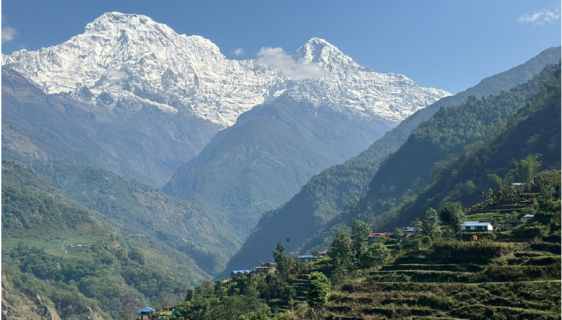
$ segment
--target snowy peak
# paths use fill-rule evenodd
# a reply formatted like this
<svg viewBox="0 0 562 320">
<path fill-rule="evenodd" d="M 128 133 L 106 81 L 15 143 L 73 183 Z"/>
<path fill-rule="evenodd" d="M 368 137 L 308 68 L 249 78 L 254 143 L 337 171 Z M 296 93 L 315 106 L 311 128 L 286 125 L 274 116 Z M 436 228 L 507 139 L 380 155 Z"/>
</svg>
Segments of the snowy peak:
<svg viewBox="0 0 562 320">
<path fill-rule="evenodd" d="M 160 25 L 155 22 L 150 18 L 146 16 L 142 15 L 132 14 L 125 14 L 117 12 L 108 12 L 99 17 L 92 22 L 86 25 L 85 30 L 87 32 L 92 30 L 97 32 L 102 31 L 119 29 L 144 26 L 153 28 L 166 25 Z"/>
<path fill-rule="evenodd" d="M 200 36 L 193 36 L 179 35 L 167 25 L 158 23 L 146 16 L 134 14 L 125 14 L 117 12 L 106 13 L 85 26 L 85 35 L 89 35 L 95 37 L 92 40 L 97 42 L 100 34 L 102 34 L 123 43 L 129 40 L 142 41 L 146 41 L 163 45 L 172 45 L 177 42 L 186 40 L 194 47 L 200 47 L 214 52 L 220 54 L 220 49 L 211 41 Z"/>
<path fill-rule="evenodd" d="M 312 38 L 303 46 L 296 51 L 292 56 L 296 61 L 307 64 L 310 63 L 316 63 L 323 67 L 326 70 L 330 72 L 340 72 L 350 68 L 357 69 L 361 67 L 348 56 L 343 53 L 336 47 L 323 39 L 317 38 Z"/>
<path fill-rule="evenodd" d="M 104 14 L 86 26 L 84 33 L 73 37 L 64 43 L 32 52 L 23 50 L 2 57 L 2 66 L 15 69 L 47 94 L 68 94 L 91 105 L 96 105 L 106 112 L 113 112 L 116 106 L 134 113 L 144 106 L 153 107 L 169 113 L 192 112 L 199 117 L 227 127 L 235 123 L 239 115 L 264 102 L 285 95 L 346 112 L 353 111 L 367 117 L 380 117 L 393 121 L 400 121 L 412 113 L 449 94 L 443 90 L 421 88 L 405 76 L 389 74 L 380 74 L 359 65 L 333 45 L 320 38 L 313 38 L 289 57 L 281 55 L 273 56 L 274 65 L 265 63 L 263 59 L 238 61 L 227 59 L 216 45 L 204 37 L 180 35 L 165 24 L 158 23 L 143 15 L 110 12 Z"/>
</svg>

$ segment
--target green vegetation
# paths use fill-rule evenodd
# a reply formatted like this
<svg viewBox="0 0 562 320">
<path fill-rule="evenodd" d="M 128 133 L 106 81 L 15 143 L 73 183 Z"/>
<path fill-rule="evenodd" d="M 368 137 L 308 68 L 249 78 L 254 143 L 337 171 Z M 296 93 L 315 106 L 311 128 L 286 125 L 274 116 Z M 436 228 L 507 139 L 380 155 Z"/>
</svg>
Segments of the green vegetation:
<svg viewBox="0 0 562 320">
<path fill-rule="evenodd" d="M 228 264 L 227 271 L 246 265 L 246 261 L 255 261 L 267 259 L 270 254 L 270 249 L 278 240 L 288 236 L 292 237 L 292 247 L 302 252 L 317 248 L 325 249 L 330 244 L 336 232 L 344 226 L 349 226 L 358 218 L 355 213 L 348 215 L 343 214 L 348 208 L 353 207 L 368 190 L 369 185 L 381 162 L 390 154 L 397 151 L 410 135 L 422 122 L 427 120 L 441 108 L 463 104 L 471 96 L 480 97 L 499 94 L 529 80 L 543 70 L 546 65 L 557 63 L 560 59 L 559 47 L 543 51 L 540 55 L 517 67 L 486 79 L 477 85 L 454 96 L 445 98 L 415 113 L 370 146 L 366 151 L 342 164 L 328 168 L 310 179 L 292 199 L 277 209 L 263 214 L 257 226 L 239 251 Z M 423 150 L 413 156 L 414 160 L 424 154 Z M 360 220 L 369 221 L 365 218 Z"/>
<path fill-rule="evenodd" d="M 77 163 L 67 163 L 59 161 L 33 161 L 30 166 L 36 172 L 49 181 L 63 192 L 88 208 L 100 212 L 119 226 L 139 229 L 143 233 L 153 235 L 159 240 L 195 261 L 199 267 L 209 274 L 213 274 L 222 270 L 230 256 L 239 248 L 240 244 L 236 236 L 219 224 L 207 213 L 190 203 L 167 195 L 156 189 L 98 168 Z"/>
<path fill-rule="evenodd" d="M 482 147 L 483 139 L 496 135 L 499 131 L 504 130 L 508 119 L 513 116 L 521 108 L 531 102 L 539 91 L 549 81 L 553 74 L 559 72 L 558 66 L 552 65 L 547 67 L 538 75 L 531 80 L 497 96 L 491 96 L 478 99 L 471 97 L 463 105 L 442 109 L 416 129 L 400 149 L 386 159 L 373 179 L 367 196 L 374 200 L 368 204 L 371 212 L 378 213 L 386 211 L 408 200 L 421 191 L 429 184 L 447 175 L 449 167 L 457 161 L 461 153 L 469 154 Z M 475 190 L 476 186 L 474 182 L 458 186 L 463 189 L 461 193 L 468 193 Z"/>
<path fill-rule="evenodd" d="M 323 273 L 319 272 L 314 272 L 310 274 L 308 279 L 309 283 L 309 290 L 307 299 L 307 303 L 310 308 L 311 309 L 315 319 L 318 320 L 322 318 L 322 315 L 327 304 L 330 293 L 330 283 L 327 277 Z"/>
<path fill-rule="evenodd" d="M 279 242 L 274 252 L 275 260 L 278 264 L 278 270 L 262 275 L 252 273 L 239 276 L 231 281 L 206 282 L 194 291 L 212 293 L 201 300 L 193 299 L 193 291 L 188 291 L 187 302 L 181 306 L 182 312 L 172 319 L 212 319 L 211 315 L 232 319 L 426 319 L 444 318 L 467 319 L 559 319 L 560 310 L 560 197 L 552 193 L 541 195 L 536 205 L 537 213 L 532 220 L 512 231 L 499 234 L 489 233 L 476 233 L 480 241 L 459 241 L 455 235 L 447 240 L 437 235 L 440 228 L 449 226 L 441 223 L 435 210 L 427 210 L 411 238 L 393 237 L 369 246 L 353 245 L 345 230 L 340 230 L 334 239 L 330 257 L 304 264 L 285 254 L 285 247 Z M 550 190 L 560 186 L 559 172 L 539 172 L 529 189 L 533 190 L 542 185 Z M 518 229 L 529 228 L 540 226 L 546 232 L 522 239 L 518 235 Z M 443 206 L 452 212 L 462 209 L 457 202 Z M 285 290 L 300 281 L 307 278 L 306 286 L 294 286 L 295 291 Z M 357 220 L 353 225 L 356 232 L 365 226 Z M 495 205 L 485 201 L 479 204 L 488 210 Z M 354 248 L 360 248 L 359 260 L 354 259 Z M 226 305 L 230 308 L 228 313 L 222 311 Z M 429 239 L 429 243 L 422 245 L 423 239 Z M 469 211 L 467 219 L 474 219 Z M 240 302 L 229 303 L 232 299 Z"/>
<path fill-rule="evenodd" d="M 294 100 L 288 97 L 282 97 L 273 102 L 257 106 L 237 119 L 236 124 L 216 135 L 213 139 L 196 158 L 181 166 L 163 189 L 167 193 L 194 203 L 211 214 L 224 224 L 231 226 L 231 230 L 243 240 L 249 235 L 263 213 L 279 206 L 292 197 L 311 177 L 327 167 L 340 163 L 361 152 L 393 125 L 391 121 L 382 120 L 378 121 L 351 117 L 327 107 L 318 107 L 306 102 Z"/>
<path fill-rule="evenodd" d="M 460 233 L 460 225 L 464 222 L 465 218 L 465 214 L 464 209 L 462 203 L 458 202 L 451 202 L 445 204 L 440 210 L 439 216 L 443 222 L 449 229 L 453 233 Z"/>
<path fill-rule="evenodd" d="M 560 71 L 558 66 L 548 68 L 534 80 L 500 96 L 479 100 L 471 99 L 463 106 L 441 110 L 427 125 L 438 129 L 427 137 L 441 137 L 433 145 L 440 148 L 441 144 L 449 151 L 460 146 L 459 155 L 438 160 L 419 172 L 428 176 L 417 194 L 399 199 L 389 205 L 377 203 L 376 190 L 371 191 L 332 225 L 333 239 L 323 232 L 320 244 L 332 240 L 330 258 L 320 260 L 309 265 L 310 270 L 320 271 L 329 278 L 333 287 L 327 307 L 326 318 L 333 319 L 469 318 L 474 319 L 558 319 L 560 311 L 560 120 Z M 362 223 L 354 221 L 362 217 L 379 230 L 403 226 L 405 221 L 412 221 L 413 235 L 406 237 L 398 235 L 367 247 L 357 241 L 360 230 L 369 230 Z M 520 218 L 527 213 L 535 214 L 534 218 L 511 231 L 458 233 L 461 222 L 491 218 L 494 225 Z M 467 117 L 463 125 L 479 124 L 462 137 L 462 132 L 452 132 L 445 121 L 434 127 L 438 117 Z M 304 320 L 311 311 L 307 304 L 298 303 L 276 318 Z M 496 103 L 506 112 L 493 114 Z M 527 181 L 526 185 L 511 185 L 516 181 Z M 347 231 L 352 224 L 352 243 Z M 476 127 L 485 134 L 478 137 Z M 426 213 L 420 221 L 421 211 Z M 423 144 L 424 150 L 431 147 Z"/>
<path fill-rule="evenodd" d="M 431 319 L 442 318 L 469 319 L 560 319 L 560 260 L 560 195 L 551 191 L 560 188 L 560 171 L 540 171 L 527 188 L 532 191 L 543 189 L 543 193 L 528 193 L 528 197 L 537 196 L 537 204 L 527 203 L 526 208 L 536 210 L 535 218 L 511 231 L 496 233 L 478 232 L 467 234 L 464 241 L 459 239 L 456 228 L 460 216 L 467 214 L 466 219 L 473 220 L 479 214 L 463 208 L 460 203 L 448 203 L 443 206 L 441 217 L 458 217 L 441 222 L 437 210 L 427 209 L 422 220 L 416 219 L 413 236 L 405 237 L 399 233 L 380 242 L 365 246 L 366 237 L 360 238 L 358 234 L 369 229 L 361 221 L 354 221 L 352 233 L 353 241 L 345 230 L 340 230 L 334 238 L 330 257 L 303 264 L 286 255 L 284 246 L 279 242 L 273 254 L 279 269 L 266 275 L 247 274 L 228 282 L 217 282 L 214 289 L 227 283 L 225 292 L 232 292 L 231 296 L 244 301 L 246 295 L 238 296 L 245 288 L 254 288 L 247 295 L 262 304 L 249 307 L 254 317 L 257 310 L 267 310 L 260 319 Z M 267 297 L 303 279 L 308 279 L 307 285 L 273 299 Z M 239 308 L 247 306 L 241 302 L 239 307 L 234 306 L 229 319 L 248 319 Z M 487 199 L 475 206 L 484 211 L 491 211 L 496 204 Z M 185 312 L 174 319 L 208 319 Z M 226 297 L 213 304 L 211 299 L 209 308 L 221 310 Z M 442 238 L 440 228 L 448 228 L 453 236 Z M 190 297 L 181 310 L 192 309 Z M 492 191 L 494 198 L 500 195 L 499 188 Z M 541 229 L 540 233 L 529 232 L 537 228 Z M 480 240 L 474 242 L 473 236 Z"/>
<path fill-rule="evenodd" d="M 133 232 L 123 232 L 118 230 L 100 214 L 82 207 L 30 171 L 9 162 L 3 162 L 2 171 L 2 275 L 12 287 L 6 294 L 13 296 L 25 292 L 39 295 L 43 299 L 51 302 L 61 318 L 92 312 L 97 313 L 107 319 L 118 318 L 121 314 L 132 313 L 141 305 L 171 303 L 182 298 L 186 288 L 207 278 L 206 274 L 198 268 L 193 261 L 182 257 L 178 252 L 145 235 L 136 238 Z"/>
</svg>

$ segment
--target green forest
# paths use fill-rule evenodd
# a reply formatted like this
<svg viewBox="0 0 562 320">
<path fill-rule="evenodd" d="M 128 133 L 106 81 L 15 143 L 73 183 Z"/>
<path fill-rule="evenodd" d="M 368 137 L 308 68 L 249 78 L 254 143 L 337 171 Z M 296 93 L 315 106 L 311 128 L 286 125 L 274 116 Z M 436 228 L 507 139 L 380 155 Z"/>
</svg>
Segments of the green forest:
<svg viewBox="0 0 562 320">
<path fill-rule="evenodd" d="M 379 214 L 368 206 L 370 199 L 377 199 L 371 191 L 347 213 L 347 219 L 354 219 L 350 225 L 341 224 L 329 241 L 329 256 L 305 261 L 287 249 L 293 244 L 291 238 L 278 242 L 271 255 L 277 266 L 275 271 L 263 275 L 254 271 L 211 282 L 207 281 L 186 292 L 185 301 L 175 306 L 180 310 L 171 315 L 171 319 L 400 319 L 404 318 L 537 319 L 559 319 L 560 310 L 560 145 L 560 66 L 548 67 L 547 81 L 535 86 L 534 94 L 521 95 L 519 105 L 511 98 L 525 85 L 495 98 L 471 99 L 458 108 L 446 109 L 435 115 L 436 119 L 452 114 L 456 117 L 468 116 L 464 124 L 479 123 L 483 125 L 466 131 L 465 137 L 475 136 L 456 156 L 430 166 L 428 184 L 415 196 L 405 199 L 394 209 Z M 465 231 L 461 228 L 464 222 L 481 221 L 493 226 L 494 232 Z M 518 105 L 510 115 L 485 111 L 494 107 L 491 101 L 505 105 Z M 393 233 L 371 244 L 367 237 L 376 228 L 389 230 Z M 530 219 L 507 231 L 497 230 L 503 225 L 528 215 Z M 462 108 L 478 110 L 480 119 L 498 119 L 483 128 L 485 121 L 472 117 L 476 113 L 462 112 Z M 457 141 L 456 135 L 445 134 L 442 141 Z M 451 133 L 443 124 L 430 136 L 440 136 L 439 129 Z M 439 120 L 432 120 L 420 128 L 432 127 Z M 312 256 L 319 256 L 317 248 L 309 251 Z M 400 228 L 406 222 L 413 231 Z"/>
<path fill-rule="evenodd" d="M 515 89 L 519 100 L 526 99 L 547 81 L 556 67 L 552 66 L 545 70 L 545 66 L 559 61 L 555 51 L 549 49 L 525 63 L 509 70 L 485 79 L 475 86 L 453 96 L 444 98 L 413 114 L 372 144 L 367 150 L 342 164 L 330 167 L 315 176 L 290 200 L 278 208 L 263 214 L 257 226 L 236 255 L 229 262 L 227 269 L 236 268 L 236 265 L 244 265 L 246 260 L 257 256 L 262 259 L 269 255 L 269 247 L 275 244 L 278 238 L 290 236 L 293 240 L 293 247 L 302 250 L 309 250 L 316 247 L 326 248 L 338 229 L 344 221 L 349 227 L 354 219 L 341 216 L 345 211 L 355 206 L 360 199 L 369 191 L 369 187 L 383 160 L 397 152 L 416 128 L 441 110 L 441 122 L 446 120 L 443 111 L 453 107 L 457 110 L 450 115 L 457 113 L 468 113 L 472 118 L 477 117 L 472 110 L 463 111 L 461 106 L 470 96 L 478 98 L 486 97 L 490 102 L 498 98 L 488 97 L 501 95 L 510 96 L 509 91 Z M 429 175 L 433 162 L 420 157 L 425 155 L 410 152 L 409 156 L 417 162 L 424 163 L 415 177 L 405 176 L 408 181 L 407 186 L 416 181 L 418 176 Z M 504 104 L 501 111 L 497 111 L 503 116 L 499 119 L 492 118 L 494 111 L 489 111 L 490 115 L 485 123 L 476 122 L 467 126 L 488 126 L 500 120 L 505 121 L 507 115 L 522 106 L 509 107 Z M 395 203 L 400 201 L 401 195 L 394 187 L 395 191 L 392 195 L 385 195 L 385 203 Z M 412 172 L 407 165 L 397 165 L 393 170 Z M 461 140 L 472 141 L 478 137 L 468 137 Z M 462 152 L 463 146 L 457 146 L 458 152 Z M 417 189 L 424 186 L 419 180 Z M 485 105 L 476 98 L 477 104 Z"/>
<path fill-rule="evenodd" d="M 396 120 L 356 110 L 344 114 L 340 108 L 284 94 L 304 83 L 287 78 L 288 88 L 269 87 L 276 96 L 240 114 L 235 123 L 208 123 L 189 106 L 135 105 L 119 101 L 112 105 L 83 104 L 94 94 L 79 83 L 75 91 L 49 94 L 16 70 L 3 70 L 3 131 L 1 238 L 2 242 L 2 319 L 174 320 L 425 319 L 560 319 L 561 307 L 561 68 L 559 47 L 546 50 L 524 64 L 485 79 L 467 90 L 451 95 L 442 90 L 418 87 L 410 78 L 392 74 L 393 87 L 442 92 L 440 101 L 434 95 L 408 110 L 390 104 L 386 107 L 404 111 Z M 194 75 L 198 90 L 206 91 L 204 77 Z M 358 72 L 375 72 L 362 66 Z"/>
<path fill-rule="evenodd" d="M 214 282 L 207 281 L 186 292 L 185 301 L 175 306 L 178 310 L 170 319 L 231 319 L 236 320 L 259 319 L 399 319 L 412 317 L 426 319 L 435 318 L 506 319 L 557 319 L 561 310 L 559 305 L 560 295 L 560 193 L 551 189 L 560 190 L 560 170 L 531 173 L 527 195 L 538 197 L 538 202 L 525 207 L 515 218 L 533 210 L 534 218 L 513 230 L 504 232 L 463 232 L 464 239 L 480 239 L 471 241 L 458 239 L 459 227 L 463 222 L 484 216 L 475 213 L 458 202 L 449 202 L 437 211 L 430 207 L 420 219 L 412 220 L 413 232 L 406 235 L 401 228 L 396 228 L 391 236 L 381 238 L 379 242 L 370 243 L 365 235 L 371 232 L 369 225 L 358 220 L 353 223 L 350 233 L 345 229 L 340 230 L 332 240 L 329 256 L 306 262 L 286 252 L 286 246 L 280 241 L 272 253 L 277 270 L 264 274 L 253 272 L 239 275 L 233 279 L 221 279 Z M 482 210 L 493 210 L 495 203 L 508 201 L 504 190 L 500 186 L 479 205 Z M 508 213 L 499 215 L 493 224 L 498 225 L 514 217 Z M 519 163 L 524 166 L 536 158 L 530 157 Z M 155 317 L 168 313 L 156 310 Z M 312 250 L 311 255 L 318 255 L 318 251 Z"/>
<path fill-rule="evenodd" d="M 124 313 L 132 313 L 139 305 L 173 303 L 182 296 L 189 286 L 209 278 L 192 260 L 185 259 L 176 251 L 140 233 L 137 239 L 132 232 L 124 232 L 119 230 L 97 212 L 86 209 L 29 170 L 10 162 L 3 162 L 2 169 L 2 258 L 3 281 L 8 289 L 4 296 L 9 302 L 11 298 L 17 302 L 19 292 L 34 292 L 51 301 L 61 317 L 88 313 L 88 308 L 108 319 L 117 319 Z"/>
</svg>

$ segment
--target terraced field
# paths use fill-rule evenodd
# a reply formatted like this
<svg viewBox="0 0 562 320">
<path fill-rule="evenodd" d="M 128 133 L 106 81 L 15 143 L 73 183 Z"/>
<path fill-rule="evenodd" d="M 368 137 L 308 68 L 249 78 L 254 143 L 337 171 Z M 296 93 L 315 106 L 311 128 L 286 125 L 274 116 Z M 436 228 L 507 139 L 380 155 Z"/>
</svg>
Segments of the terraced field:
<svg viewBox="0 0 562 320">
<path fill-rule="evenodd" d="M 513 243 L 509 244 L 496 242 L 481 244 L 443 242 L 436 245 L 429 250 L 406 253 L 397 257 L 394 262 L 378 270 L 373 270 L 365 277 L 348 280 L 331 296 L 326 319 L 560 319 L 560 243 Z"/>
</svg>

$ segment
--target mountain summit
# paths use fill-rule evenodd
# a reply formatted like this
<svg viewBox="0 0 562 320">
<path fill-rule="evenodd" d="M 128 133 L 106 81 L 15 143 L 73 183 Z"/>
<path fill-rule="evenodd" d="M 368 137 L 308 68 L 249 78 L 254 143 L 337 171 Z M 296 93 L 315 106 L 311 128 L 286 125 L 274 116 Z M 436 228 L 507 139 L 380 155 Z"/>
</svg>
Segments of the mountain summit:
<svg viewBox="0 0 562 320">
<path fill-rule="evenodd" d="M 209 40 L 199 36 L 180 35 L 166 25 L 158 23 L 147 16 L 112 12 L 104 14 L 86 26 L 84 33 L 73 37 L 65 43 L 32 52 L 24 50 L 3 56 L 3 67 L 12 69 L 20 73 L 47 94 L 71 94 L 82 101 L 99 106 L 110 111 L 120 106 L 131 112 L 137 111 L 141 105 L 156 108 L 167 113 L 188 111 L 223 128 L 233 125 L 239 115 L 257 105 L 285 94 L 297 99 L 304 99 L 316 105 L 326 105 L 342 111 L 351 110 L 365 116 L 374 116 L 393 121 L 400 121 L 417 110 L 449 94 L 442 90 L 420 87 L 405 76 L 377 73 L 367 67 L 362 67 L 325 40 L 314 37 L 289 57 L 296 67 L 313 64 L 325 70 L 322 77 L 295 81 L 264 59 L 246 60 L 229 60 L 221 53 L 219 48 Z"/>
</svg>

